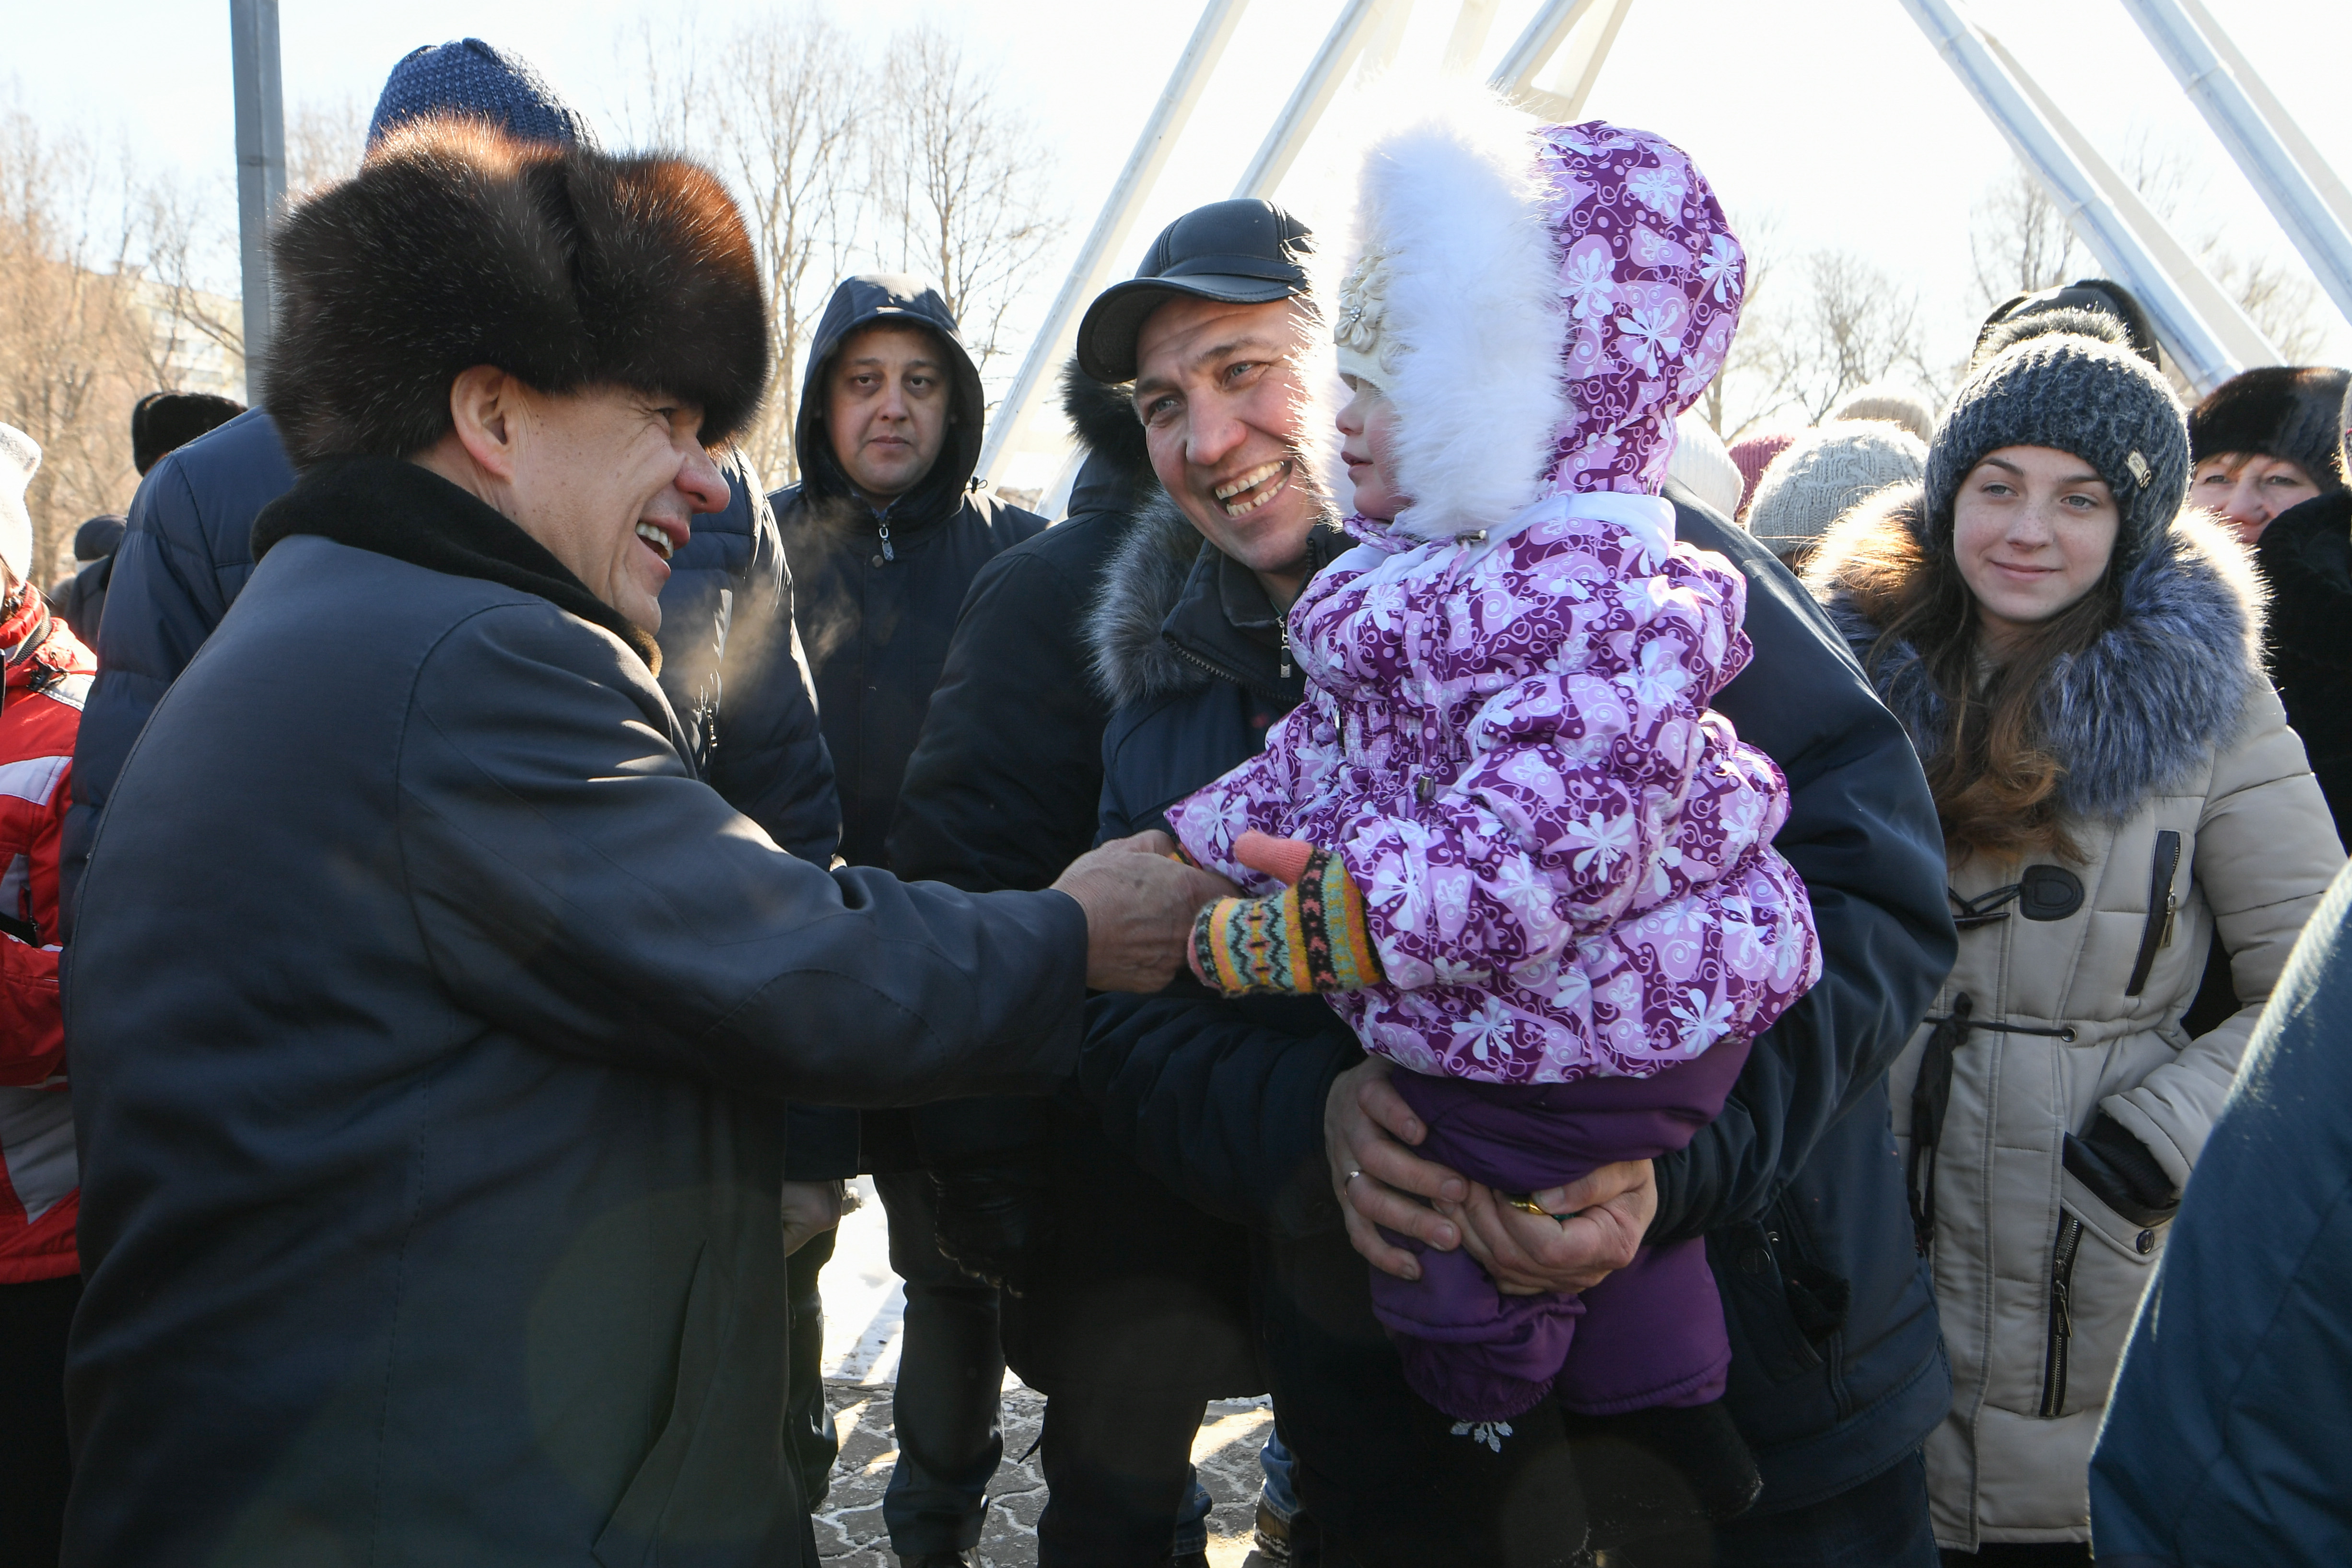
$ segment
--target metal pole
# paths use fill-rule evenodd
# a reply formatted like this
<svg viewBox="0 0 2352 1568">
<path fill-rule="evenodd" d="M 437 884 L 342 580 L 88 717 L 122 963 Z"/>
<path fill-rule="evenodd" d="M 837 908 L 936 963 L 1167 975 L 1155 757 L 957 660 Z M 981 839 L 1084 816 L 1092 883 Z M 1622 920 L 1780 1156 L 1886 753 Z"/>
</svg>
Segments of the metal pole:
<svg viewBox="0 0 2352 1568">
<path fill-rule="evenodd" d="M 1546 0 L 1507 50 L 1490 78 L 1490 84 L 1507 97 L 1516 97 L 1527 91 L 1538 71 L 1550 59 L 1592 0 Z"/>
<path fill-rule="evenodd" d="M 1071 351 L 1084 307 L 1108 283 L 1116 250 L 1126 244 L 1133 223 L 1168 159 L 1246 5 L 1248 0 L 1209 0 L 1129 157 L 988 428 L 977 472 L 983 480 L 992 480 L 1049 373 L 1059 368 Z"/>
<path fill-rule="evenodd" d="M 1337 19 L 1235 187 L 1234 197 L 1270 197 L 1286 173 L 1364 47 L 1367 28 L 1388 3 L 1408 6 L 1411 0 L 1346 0 Z"/>
<path fill-rule="evenodd" d="M 1631 0 L 1609 0 L 1609 9 L 1591 36 L 1589 47 L 1580 49 L 1567 63 L 1565 78 L 1555 96 L 1560 100 L 1559 121 L 1562 123 L 1576 122 L 1616 39 L 1631 5 Z"/>
<path fill-rule="evenodd" d="M 2269 125 L 2206 37 L 2174 0 L 2122 0 L 2273 216 L 2342 314 L 2352 321 L 2352 237 Z"/>
<path fill-rule="evenodd" d="M 2243 365 L 2277 363 L 2278 352 L 2239 303 L 2210 278 L 2148 207 L 2137 190 L 2103 159 L 1996 37 L 1988 34 L 1981 37 L 1988 48 L 2096 183 L 2103 195 L 2147 247 L 2155 264 L 2181 289 L 2190 306 L 2213 331 L 2230 354 Z"/>
<path fill-rule="evenodd" d="M 2347 232 L 2352 232 L 2352 194 L 2247 60 L 2198 0 L 2179 0 L 2182 6 L 2233 76 Z"/>
<path fill-rule="evenodd" d="M 263 392 L 259 383 L 267 363 L 274 293 L 268 248 L 269 230 L 285 200 L 285 168 L 278 0 L 230 0 L 242 286 L 243 346 L 248 402 L 258 403 Z"/>
<path fill-rule="evenodd" d="M 2103 196 L 2094 177 L 1948 0 L 1903 0 L 1904 5 L 1962 82 L 2040 178 L 2108 273 L 2137 293 L 2154 319 L 2160 338 L 2200 394 L 2244 368 L 2244 362 L 2227 349 L 2139 237 Z"/>
<path fill-rule="evenodd" d="M 1447 74 L 1465 75 L 1471 70 L 1491 28 L 1499 0 L 1463 0 L 1443 56 L 1442 70 Z"/>
</svg>

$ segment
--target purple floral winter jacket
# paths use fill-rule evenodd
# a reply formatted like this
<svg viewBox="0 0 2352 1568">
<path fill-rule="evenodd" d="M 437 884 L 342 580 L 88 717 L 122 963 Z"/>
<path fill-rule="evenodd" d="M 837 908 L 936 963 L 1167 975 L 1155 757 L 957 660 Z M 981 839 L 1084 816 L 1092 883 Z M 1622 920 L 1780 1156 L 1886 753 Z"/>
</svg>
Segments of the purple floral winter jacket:
<svg viewBox="0 0 2352 1568">
<path fill-rule="evenodd" d="M 1743 579 L 1721 557 L 1672 543 L 1672 507 L 1656 498 L 1607 494 L 1549 497 L 1483 543 L 1413 543 L 1354 520 L 1362 544 L 1320 573 L 1291 612 L 1292 642 L 1309 681 L 1309 698 L 1271 733 L 1265 752 L 1168 814 L 1188 853 L 1258 893 L 1276 885 L 1233 860 L 1233 842 L 1249 829 L 1337 848 L 1360 889 L 1387 984 L 1330 998 L 1370 1049 L 1416 1071 L 1496 1082 L 1555 1083 L 1602 1073 L 1646 1077 L 1734 1035 L 1752 1038 L 1819 977 L 1820 956 L 1802 884 L 1769 843 L 1788 813 L 1785 778 L 1706 703 L 1747 661 Z"/>
<path fill-rule="evenodd" d="M 1497 258 L 1474 282 L 1445 279 L 1437 225 L 1414 228 L 1411 193 L 1368 182 L 1359 299 L 1341 298 L 1340 331 L 1370 333 L 1411 461 L 1402 475 L 1415 501 L 1394 525 L 1351 519 L 1360 546 L 1319 573 L 1290 612 L 1290 637 L 1309 681 L 1308 699 L 1269 735 L 1265 752 L 1167 814 L 1190 855 L 1261 895 L 1276 885 L 1233 859 L 1234 841 L 1251 828 L 1337 851 L 1360 892 L 1385 983 L 1329 998 L 1371 1050 L 1418 1072 L 1493 1082 L 1553 1084 L 1597 1075 L 1650 1076 L 1727 1039 L 1758 1035 L 1820 976 L 1819 948 L 1803 886 L 1769 843 L 1788 813 L 1786 779 L 1706 704 L 1751 657 L 1741 626 L 1746 582 L 1725 558 L 1675 542 L 1673 508 L 1654 493 L 1675 441 L 1675 420 L 1720 369 L 1744 290 L 1744 258 L 1712 192 L 1681 151 L 1655 135 L 1595 121 L 1535 132 L 1529 197 L 1540 239 L 1524 292 L 1545 296 L 1517 318 Z M 1492 444 L 1412 441 L 1465 406 L 1539 411 L 1526 467 Z M 1517 342 L 1545 343 L 1520 382 L 1496 383 Z M 1470 287 L 1485 289 L 1470 316 L 1444 308 Z"/>
</svg>

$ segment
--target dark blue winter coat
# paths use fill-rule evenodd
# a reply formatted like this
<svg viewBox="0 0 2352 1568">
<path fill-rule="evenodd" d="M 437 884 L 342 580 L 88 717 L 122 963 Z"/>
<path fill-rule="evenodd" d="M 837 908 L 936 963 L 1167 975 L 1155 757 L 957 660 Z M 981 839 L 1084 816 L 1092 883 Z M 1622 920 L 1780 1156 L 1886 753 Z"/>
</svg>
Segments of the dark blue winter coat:
<svg viewBox="0 0 2352 1568">
<path fill-rule="evenodd" d="M 2336 1568 L 2352 1556 L 2352 869 L 2340 873 L 2300 939 L 2251 1043 L 2233 1089 L 2193 1172 L 2135 1325 L 2104 1420 L 2089 1478 L 2093 1541 L 2101 1568 Z"/>
<path fill-rule="evenodd" d="M 1948 1405 L 1950 1378 L 1895 1157 L 1885 1076 L 1953 960 L 1957 940 L 1945 902 L 1942 835 L 1916 753 L 1819 609 L 1774 558 L 1738 528 L 1673 488 L 1681 538 L 1730 557 L 1749 579 L 1746 627 L 1757 657 L 1715 704 L 1790 776 L 1793 808 L 1775 844 L 1804 878 L 1823 939 L 1822 981 L 1759 1041 L 1722 1116 L 1679 1154 L 1659 1162 L 1658 1239 L 1706 1237 L 1734 1343 L 1729 1405 L 1766 1478 L 1760 1511 L 1801 1507 L 1866 1481 L 1915 1450 Z M 1116 997 L 1092 1003 L 1082 1079 L 1108 1135 L 1150 1172 L 1203 1208 L 1276 1237 L 1339 1223 L 1321 1162 L 1323 1101 L 1331 1079 L 1363 1057 L 1301 1019 L 1264 1029 L 1232 1005 Z M 1202 634 L 1220 603 L 1252 619 L 1244 574 L 1203 554 L 1157 628 L 1151 616 L 1194 541 L 1171 527 L 1156 587 L 1106 604 L 1104 628 L 1135 651 L 1139 679 L 1106 732 L 1105 832 L 1149 825 L 1171 804 L 1255 751 L 1286 692 L 1265 689 L 1266 671 L 1219 670 L 1218 644 Z"/>
<path fill-rule="evenodd" d="M 983 435 L 982 384 L 943 300 L 920 280 L 894 274 L 848 278 L 835 289 L 812 339 L 794 433 L 803 479 L 771 498 L 796 576 L 795 615 L 813 675 L 823 730 L 835 770 L 842 816 L 841 854 L 851 865 L 888 866 L 886 845 L 904 778 L 967 595 L 980 571 L 1000 553 L 1046 529 L 1045 520 L 972 487 Z M 856 495 L 835 454 L 823 417 L 833 356 L 850 333 L 891 319 L 915 321 L 936 335 L 950 359 L 953 402 L 945 447 L 930 470 L 909 490 L 878 511 Z M 867 1118 L 862 1138 L 841 1115 L 796 1111 L 794 1177 L 814 1179 L 916 1164 L 912 1135 L 902 1117 Z"/>
<path fill-rule="evenodd" d="M 793 583 L 756 478 L 739 456 L 726 463 L 731 500 L 724 511 L 699 517 L 663 592 L 664 682 L 715 788 L 792 852 L 826 865 L 838 836 L 838 815 L 809 688 L 788 627 Z M 64 826 L 61 906 L 71 921 L 74 887 L 124 758 L 162 697 L 229 609 L 254 569 L 250 530 L 261 509 L 293 487 L 296 478 L 268 414 L 255 408 L 167 455 L 145 477 L 134 499 L 109 584 L 110 625 L 93 643 L 100 667 L 83 715 L 72 778 L 74 800 Z M 713 709 L 724 672 L 727 700 L 723 724 Z"/>
<path fill-rule="evenodd" d="M 1102 738 L 1110 706 L 1092 676 L 1087 622 L 1141 494 L 1156 489 L 1141 426 L 1125 392 L 1086 377 L 1074 363 L 1065 372 L 1063 405 L 1086 453 L 1061 522 L 993 558 L 974 576 L 905 776 L 887 847 L 890 867 L 901 878 L 941 880 L 969 891 L 1045 888 L 1096 841 L 1102 779 Z M 911 1113 L 915 1155 L 934 1173 L 1011 1158 L 1033 1164 L 1047 1131 L 1045 1101 L 994 1101 L 929 1105 Z"/>
<path fill-rule="evenodd" d="M 601 606 L 569 615 L 547 594 L 349 542 L 354 526 L 379 539 L 524 537 L 462 490 L 410 464 L 364 459 L 315 474 L 269 514 L 343 531 L 284 537 L 151 719 L 121 774 L 89 861 L 68 975 L 86 1279 L 67 1378 L 79 1479 L 64 1560 L 77 1568 L 190 1563 L 652 1563 L 770 1568 L 803 1562 L 808 1526 L 783 1450 L 782 1099 L 887 1106 L 948 1093 L 1034 1092 L 1074 1062 L 1087 948 L 1084 911 L 1058 892 L 972 895 L 790 857 L 697 778 L 673 706 Z"/>
</svg>

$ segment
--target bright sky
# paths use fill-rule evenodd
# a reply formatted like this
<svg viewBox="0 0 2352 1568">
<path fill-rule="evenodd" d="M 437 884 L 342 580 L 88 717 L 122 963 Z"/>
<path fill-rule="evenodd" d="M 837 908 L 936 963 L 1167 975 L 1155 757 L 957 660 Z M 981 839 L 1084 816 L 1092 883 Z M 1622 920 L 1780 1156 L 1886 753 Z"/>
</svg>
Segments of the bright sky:
<svg viewBox="0 0 2352 1568">
<path fill-rule="evenodd" d="M 1919 288 L 1937 349 L 1962 353 L 1977 317 L 1968 290 L 1969 209 L 2010 165 L 2008 148 L 1895 0 L 1635 0 L 1586 111 L 1663 132 L 1686 148 L 1736 215 L 1776 213 L 1783 248 L 1852 247 Z M 6 0 L 0 72 L 45 121 L 131 139 L 148 155 L 225 184 L 235 166 L 226 0 Z M 1072 219 L 1066 250 L 1039 288 L 1050 299 L 1199 16 L 1198 0 L 866 0 L 831 9 L 852 30 L 878 37 L 908 21 L 934 17 L 997 58 L 1055 148 Z M 283 76 L 289 111 L 305 100 L 372 102 L 390 65 L 415 45 L 472 34 L 527 55 L 604 129 L 615 130 L 634 62 L 620 36 L 641 15 L 688 16 L 705 47 L 715 47 L 735 23 L 778 9 L 756 0 L 657 6 L 640 0 L 404 0 L 396 5 L 281 0 Z M 2292 251 L 2117 0 L 1963 0 L 2113 162 L 2141 138 L 2180 151 L 2210 177 L 2210 207 L 2252 250 L 2292 259 Z M 1254 0 L 1181 144 L 1118 262 L 1123 273 L 1165 221 L 1196 204 L 1226 196 L 1339 7 L 1340 0 Z M 2347 150 L 2343 172 L 2352 175 L 2352 7 L 2336 0 L 2206 0 L 2209 8 L 2319 147 Z M 1420 0 L 1402 58 L 1436 58 L 1458 9 L 1452 0 Z M 1491 67 L 1535 9 L 1537 0 L 1501 0 L 1481 67 Z M 1347 125 L 1328 122 L 1291 185 L 1327 158 Z M 2352 361 L 2352 328 L 2330 314 L 2332 358 Z M 1286 188 L 1284 198 L 1311 208 L 1314 192 Z"/>
</svg>

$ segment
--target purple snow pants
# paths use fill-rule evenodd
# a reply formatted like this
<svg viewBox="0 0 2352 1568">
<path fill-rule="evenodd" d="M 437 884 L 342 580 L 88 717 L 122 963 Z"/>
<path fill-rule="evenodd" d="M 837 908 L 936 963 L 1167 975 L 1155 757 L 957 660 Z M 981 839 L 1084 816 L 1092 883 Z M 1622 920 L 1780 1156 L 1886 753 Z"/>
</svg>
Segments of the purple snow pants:
<svg viewBox="0 0 2352 1568">
<path fill-rule="evenodd" d="M 1407 1383 L 1429 1404 L 1459 1420 L 1496 1421 L 1522 1415 L 1556 1389 L 1562 1405 L 1580 1414 L 1608 1415 L 1654 1406 L 1702 1405 L 1722 1396 L 1731 1354 L 1717 1292 L 1700 1239 L 1641 1247 L 1632 1263 L 1580 1295 L 1505 1296 L 1465 1251 L 1441 1252 L 1385 1230 L 1387 1239 L 1419 1255 L 1423 1278 L 1410 1282 L 1374 1269 L 1371 1279 L 1374 1311 L 1400 1347 Z M 1657 1157 L 1681 1148 L 1717 1114 L 1748 1053 L 1748 1041 L 1735 1039 L 1647 1079 L 1598 1078 L 1564 1084 L 1505 1086 L 1396 1071 L 1391 1080 L 1430 1131 L 1416 1152 L 1500 1192 L 1531 1192 L 1563 1184 L 1613 1162 Z"/>
</svg>

